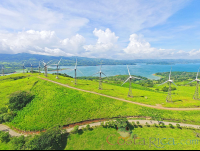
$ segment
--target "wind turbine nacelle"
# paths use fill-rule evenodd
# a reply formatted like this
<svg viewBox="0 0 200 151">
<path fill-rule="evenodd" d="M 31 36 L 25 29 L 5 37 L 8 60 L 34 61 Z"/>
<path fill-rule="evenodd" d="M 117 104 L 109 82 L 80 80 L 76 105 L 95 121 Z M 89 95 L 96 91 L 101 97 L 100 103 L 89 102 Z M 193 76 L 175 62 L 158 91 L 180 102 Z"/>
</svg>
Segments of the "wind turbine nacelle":
<svg viewBox="0 0 200 151">
<path fill-rule="evenodd" d="M 172 80 L 167 80 L 172 83 L 174 81 Z"/>
<path fill-rule="evenodd" d="M 200 82 L 199 78 L 198 80 L 197 78 L 196 81 Z"/>
</svg>

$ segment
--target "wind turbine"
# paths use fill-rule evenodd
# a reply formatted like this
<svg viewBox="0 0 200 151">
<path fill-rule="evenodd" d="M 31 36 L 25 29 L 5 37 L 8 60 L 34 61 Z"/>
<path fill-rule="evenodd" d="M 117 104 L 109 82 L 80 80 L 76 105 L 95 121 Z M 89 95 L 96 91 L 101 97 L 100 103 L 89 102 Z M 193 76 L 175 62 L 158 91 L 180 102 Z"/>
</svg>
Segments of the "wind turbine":
<svg viewBox="0 0 200 151">
<path fill-rule="evenodd" d="M 2 65 L 2 74 L 4 77 L 4 69 Z"/>
<path fill-rule="evenodd" d="M 25 66 L 24 65 L 25 61 L 23 64 L 23 74 L 24 72 Z"/>
<path fill-rule="evenodd" d="M 177 85 L 173 82 L 174 81 L 170 79 L 171 73 L 172 68 L 171 68 L 169 76 L 169 80 L 168 80 L 161 84 L 159 86 L 164 84 L 168 82 L 169 82 L 169 86 L 168 95 L 166 99 L 166 102 L 172 102 L 171 93 L 171 83 L 173 83 L 177 88 Z"/>
<path fill-rule="evenodd" d="M 197 81 L 196 88 L 193 98 L 193 99 L 198 100 L 199 100 L 199 93 L 198 89 L 200 80 L 198 78 L 199 68 L 196 76 L 196 79 L 195 79 L 187 84 L 194 82 L 195 81 Z"/>
<path fill-rule="evenodd" d="M 49 61 L 50 62 L 46 63 L 43 61 L 45 73 L 46 78 L 47 76 L 47 65 L 53 60 Z"/>
<path fill-rule="evenodd" d="M 61 58 L 59 62 L 57 64 L 53 64 L 51 65 L 56 65 L 57 67 L 57 74 L 56 78 L 58 79 L 58 67 L 60 62 L 62 58 Z"/>
<path fill-rule="evenodd" d="M 30 62 L 31 66 L 31 73 L 33 73 L 33 68 L 31 63 Z"/>
<path fill-rule="evenodd" d="M 129 88 L 128 97 L 133 97 L 131 84 L 131 80 L 135 78 L 135 79 L 139 79 L 141 78 L 131 76 L 128 66 L 127 64 L 128 74 L 129 72 L 129 77 L 127 79 L 121 86 L 127 82 L 129 79 Z"/>
<path fill-rule="evenodd" d="M 77 70 L 81 73 L 84 74 L 78 69 L 77 68 L 77 58 L 76 61 L 75 68 L 73 69 L 68 68 L 66 69 L 73 70 L 75 71 L 75 86 L 77 84 L 76 81 L 76 70 Z"/>
<path fill-rule="evenodd" d="M 101 70 L 102 66 L 102 62 L 101 61 L 100 71 L 92 75 L 92 76 L 99 73 L 100 77 L 99 75 L 99 89 L 102 90 L 102 80 L 101 76 L 102 74 L 106 76 L 107 77 Z"/>
<path fill-rule="evenodd" d="M 39 67 L 38 65 L 39 71 L 39 76 L 40 74 L 40 67 L 41 69 L 40 64 L 40 60 L 39 62 Z"/>
</svg>

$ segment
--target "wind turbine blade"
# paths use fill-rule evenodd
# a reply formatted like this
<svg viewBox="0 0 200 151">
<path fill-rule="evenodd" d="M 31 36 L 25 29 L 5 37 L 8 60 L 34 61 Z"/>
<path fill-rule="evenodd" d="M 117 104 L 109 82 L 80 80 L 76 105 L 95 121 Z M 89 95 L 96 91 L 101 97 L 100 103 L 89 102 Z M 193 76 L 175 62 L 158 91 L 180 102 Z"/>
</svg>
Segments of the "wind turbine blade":
<svg viewBox="0 0 200 151">
<path fill-rule="evenodd" d="M 70 70 L 75 70 L 70 68 L 65 68 L 65 69 Z"/>
<path fill-rule="evenodd" d="M 193 81 L 192 81 L 186 84 L 189 84 L 195 81 L 194 79 Z"/>
<path fill-rule="evenodd" d="M 76 59 L 75 70 L 77 67 L 77 57 Z"/>
<path fill-rule="evenodd" d="M 47 63 L 48 65 L 52 60 Z"/>
<path fill-rule="evenodd" d="M 96 73 L 90 76 L 92 76 L 96 74 L 101 73 L 99 72 Z"/>
<path fill-rule="evenodd" d="M 101 73 L 103 74 L 107 77 L 102 71 Z"/>
<path fill-rule="evenodd" d="M 102 64 L 102 60 L 101 63 L 100 70 L 101 72 Z"/>
<path fill-rule="evenodd" d="M 77 70 L 84 75 L 78 68 Z"/>
<path fill-rule="evenodd" d="M 128 72 L 131 77 L 130 72 L 128 66 L 127 64 L 127 66 Z"/>
<path fill-rule="evenodd" d="M 169 81 L 165 81 L 165 82 L 159 85 L 159 86 L 164 84 L 168 82 Z"/>
<path fill-rule="evenodd" d="M 58 61 L 58 66 L 60 62 L 62 58 L 61 58 L 59 62 Z"/>
<path fill-rule="evenodd" d="M 140 78 L 131 76 L 136 79 L 142 79 Z"/>
<path fill-rule="evenodd" d="M 121 86 L 127 82 L 130 78 L 128 78 Z"/>
<path fill-rule="evenodd" d="M 198 76 L 199 68 L 197 74 L 196 78 L 197 80 Z"/>
<path fill-rule="evenodd" d="M 169 76 L 169 81 L 170 79 L 172 67 L 171 68 Z"/>
<path fill-rule="evenodd" d="M 178 87 L 173 81 L 172 83 L 177 87 Z"/>
</svg>

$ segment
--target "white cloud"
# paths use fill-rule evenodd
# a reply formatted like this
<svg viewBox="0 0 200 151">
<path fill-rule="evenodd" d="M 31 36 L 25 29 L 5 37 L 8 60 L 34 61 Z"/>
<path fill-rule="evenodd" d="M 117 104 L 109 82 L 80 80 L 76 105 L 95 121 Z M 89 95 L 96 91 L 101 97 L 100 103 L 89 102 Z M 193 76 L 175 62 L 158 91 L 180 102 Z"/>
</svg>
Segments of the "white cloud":
<svg viewBox="0 0 200 151">
<path fill-rule="evenodd" d="M 84 45 L 83 48 L 88 52 L 84 55 L 95 57 L 101 57 L 112 58 L 114 54 L 118 52 L 116 51 L 119 51 L 118 44 L 117 46 L 117 41 L 119 37 L 116 36 L 114 32 L 111 32 L 111 30 L 107 28 L 105 31 L 104 31 L 100 29 L 98 31 L 95 27 L 95 31 L 94 29 L 93 33 L 98 39 L 95 45 Z"/>
<path fill-rule="evenodd" d="M 85 42 L 85 38 L 82 36 L 78 34 L 74 36 L 71 38 L 67 38 L 63 40 L 58 38 L 55 33 L 54 31 L 43 31 L 27 30 L 29 31 L 14 33 L 4 33 L 0 32 L 0 53 L 23 53 L 21 52 L 36 54 L 54 55 L 59 56 L 59 55 L 68 56 L 77 55 L 77 53 L 81 50 L 83 50 L 82 46 L 83 46 Z"/>
<path fill-rule="evenodd" d="M 129 41 L 130 41 L 127 47 L 123 49 L 124 51 L 125 52 L 120 54 L 123 59 L 162 59 L 199 59 L 200 54 L 200 50 L 195 50 L 187 51 L 179 50 L 179 51 L 172 49 L 160 49 L 152 47 L 151 47 L 150 43 L 146 41 L 142 35 L 141 35 L 134 34 L 130 35 Z"/>
</svg>

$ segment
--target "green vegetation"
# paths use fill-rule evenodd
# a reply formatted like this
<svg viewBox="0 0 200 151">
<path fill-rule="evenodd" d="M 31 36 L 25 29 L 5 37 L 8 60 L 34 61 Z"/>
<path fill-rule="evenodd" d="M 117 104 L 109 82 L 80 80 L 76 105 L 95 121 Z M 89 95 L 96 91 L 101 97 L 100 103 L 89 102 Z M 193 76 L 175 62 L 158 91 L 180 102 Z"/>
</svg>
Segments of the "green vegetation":
<svg viewBox="0 0 200 151">
<path fill-rule="evenodd" d="M 90 149 L 97 150 L 126 150 L 124 149 L 131 150 L 158 150 L 162 149 L 167 150 L 172 150 L 170 149 L 179 150 L 185 149 L 189 150 L 194 149 L 199 149 L 199 145 L 200 141 L 198 137 L 196 137 L 196 136 L 192 129 L 168 128 L 170 127 L 164 126 L 166 127 L 139 127 L 132 129 L 132 132 L 137 135 L 139 139 L 130 138 L 125 140 L 122 139 L 116 129 L 107 127 L 108 128 L 99 127 L 91 129 L 93 130 L 88 131 L 84 131 L 78 130 L 82 133 L 70 134 L 67 140 L 67 145 L 65 149 L 66 150 L 83 150 L 87 149 L 92 150 Z"/>
<path fill-rule="evenodd" d="M 0 150 L 6 149 L 6 150 L 10 149 L 8 150 L 59 150 L 64 149 L 64 148 L 66 145 L 66 138 L 67 134 L 64 134 L 62 129 L 61 131 L 61 127 L 58 126 L 49 129 L 45 132 L 40 133 L 39 135 L 35 135 L 29 136 L 25 138 L 23 135 L 19 137 L 9 137 L 11 136 L 7 133 L 9 132 L 1 132 L 0 130 Z"/>
<path fill-rule="evenodd" d="M 40 130 L 47 129 L 58 124 L 61 125 L 65 125 L 82 121 L 92 119 L 108 118 L 119 117 L 131 116 L 152 117 L 152 119 L 161 120 L 166 120 L 177 121 L 187 123 L 200 124 L 200 111 L 175 111 L 161 110 L 150 108 L 145 107 L 120 101 L 97 95 L 79 91 L 67 88 L 38 78 L 38 74 L 20 74 L 16 75 L 12 75 L 3 77 L 0 77 L 1 85 L 4 89 L 0 89 L 0 100 L 3 107 L 8 107 L 9 99 L 9 95 L 14 92 L 19 91 L 29 91 L 35 96 L 33 100 L 29 103 L 22 109 L 18 111 L 17 110 L 17 114 L 11 121 L 7 121 L 7 125 L 15 127 L 21 130 Z M 107 94 L 108 95 L 119 96 L 128 100 L 136 101 L 140 101 L 143 103 L 139 98 L 128 98 L 126 97 L 128 90 L 128 88 L 103 83 L 103 88 L 106 90 L 98 90 L 98 82 L 87 80 L 78 80 L 78 85 L 75 86 L 72 78 L 60 76 L 59 80 L 55 79 L 55 75 L 48 75 L 48 78 L 63 83 L 76 87 L 89 90 Z M 138 92 L 136 93 L 146 93 L 151 95 L 155 95 L 155 99 L 158 100 L 163 96 L 164 100 L 166 93 L 162 92 L 158 93 L 151 91 L 136 89 L 133 90 Z M 148 103 L 152 103 L 151 96 L 145 95 L 149 98 L 140 97 Z M 169 103 L 172 107 L 176 106 L 176 103 Z M 188 106 L 182 103 L 182 106 Z M 40 77 L 44 77 L 42 74 Z M 165 100 L 160 101 L 164 102 Z M 24 78 L 17 78 L 22 77 Z M 199 103 L 198 101 L 195 102 Z"/>
</svg>

